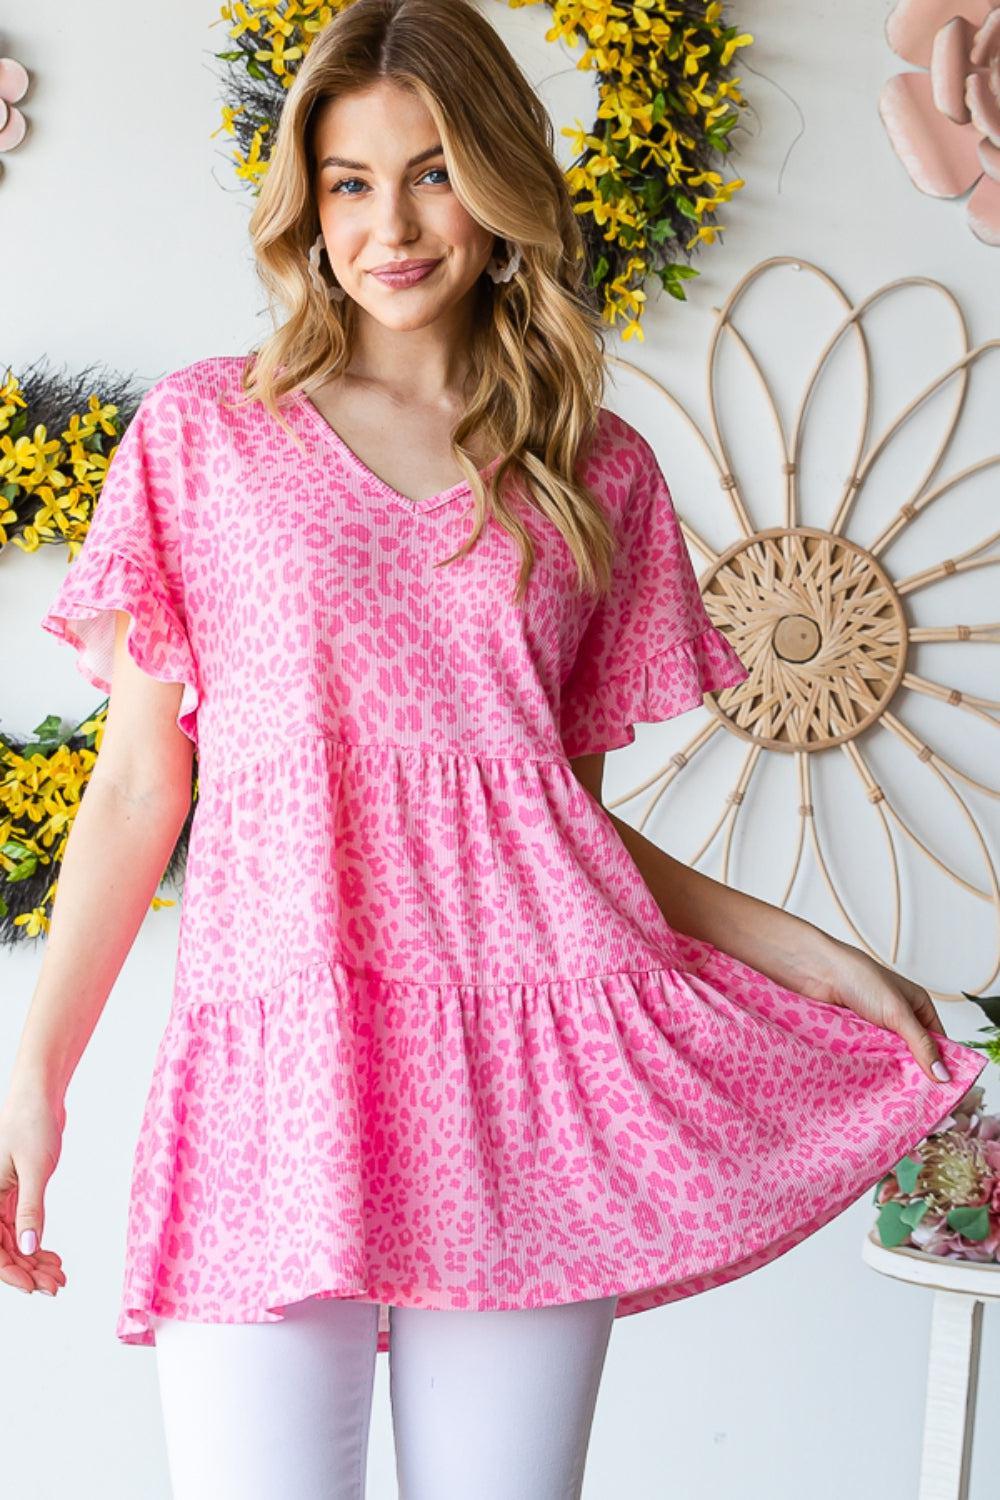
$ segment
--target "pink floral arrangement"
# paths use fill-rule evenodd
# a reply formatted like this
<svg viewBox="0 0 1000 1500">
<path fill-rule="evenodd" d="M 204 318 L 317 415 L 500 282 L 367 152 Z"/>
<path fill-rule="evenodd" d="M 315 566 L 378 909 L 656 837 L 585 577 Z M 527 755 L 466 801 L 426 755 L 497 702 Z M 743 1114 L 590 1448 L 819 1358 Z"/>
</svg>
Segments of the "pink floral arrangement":
<svg viewBox="0 0 1000 1500">
<path fill-rule="evenodd" d="M 918 1155 L 907 1155 L 876 1185 L 874 1201 L 879 1207 L 877 1227 L 882 1246 L 890 1248 L 906 1245 L 936 1256 L 978 1262 L 1000 1262 L 1000 1115 L 983 1111 L 984 1087 L 978 1083 L 968 1090 L 950 1115 L 944 1117 L 920 1145 Z M 1000 995 L 983 997 L 960 992 L 983 1010 L 989 1023 L 980 1029 L 983 1040 L 966 1043 L 984 1051 L 991 1061 L 1000 1065 Z"/>
<path fill-rule="evenodd" d="M 965 207 L 971 231 L 988 246 L 1000 246 L 1000 0 L 898 0 L 886 23 L 886 40 L 899 57 L 927 71 L 899 73 L 885 82 L 878 101 L 879 112 L 892 145 L 916 187 L 928 195 L 954 198 L 973 190 Z"/>
<path fill-rule="evenodd" d="M 891 1248 L 905 1244 L 937 1256 L 979 1262 L 1000 1262 L 1000 1114 L 983 1112 L 984 1087 L 974 1084 L 955 1109 L 920 1145 L 919 1156 L 907 1155 L 876 1187 L 874 1202 L 881 1208 L 876 1222 L 882 1245 Z"/>
</svg>

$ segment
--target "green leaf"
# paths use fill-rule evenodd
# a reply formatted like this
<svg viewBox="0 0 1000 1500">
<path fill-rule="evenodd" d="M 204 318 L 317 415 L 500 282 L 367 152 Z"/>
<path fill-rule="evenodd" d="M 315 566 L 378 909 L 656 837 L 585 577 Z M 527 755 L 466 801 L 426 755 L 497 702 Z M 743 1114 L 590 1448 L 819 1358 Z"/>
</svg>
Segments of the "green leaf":
<svg viewBox="0 0 1000 1500">
<path fill-rule="evenodd" d="M 976 1207 L 964 1206 L 954 1208 L 947 1213 L 946 1220 L 948 1226 L 969 1240 L 981 1240 L 986 1237 L 989 1227 L 987 1206 L 984 1204 Z"/>
<path fill-rule="evenodd" d="M 47 715 L 39 724 L 35 726 L 32 732 L 36 738 L 49 740 L 61 738 L 61 717 L 55 713 Z"/>
<path fill-rule="evenodd" d="M 911 1194 L 915 1191 L 917 1182 L 923 1163 L 911 1155 L 907 1155 L 895 1166 L 895 1174 L 901 1190 L 907 1194 Z"/>
<path fill-rule="evenodd" d="M 887 1248 L 893 1248 L 905 1242 L 909 1236 L 909 1226 L 902 1217 L 903 1205 L 893 1200 L 883 1205 L 877 1220 L 877 1228 L 882 1245 Z"/>
<path fill-rule="evenodd" d="M 602 254 L 592 269 L 590 277 L 590 283 L 591 287 L 596 287 L 603 281 L 607 274 L 609 267 L 609 260 Z"/>
<path fill-rule="evenodd" d="M 674 263 L 668 263 L 662 270 L 663 276 L 668 279 L 679 293 L 680 289 L 677 285 L 680 281 L 701 275 L 697 269 Z"/>
<path fill-rule="evenodd" d="M 686 295 L 683 290 L 669 275 L 669 267 L 665 270 L 662 270 L 657 273 L 664 289 L 667 292 L 677 300 L 686 301 Z"/>
<path fill-rule="evenodd" d="M 727 155 L 731 153 L 733 149 L 733 144 L 726 136 L 717 134 L 713 129 L 706 132 L 706 140 L 712 148 L 723 155 Z"/>
<path fill-rule="evenodd" d="M 992 1025 L 996 1026 L 1000 1025 L 1000 995 L 994 996 L 978 996 L 962 991 L 964 997 L 979 1006 L 983 1011 Z"/>
<path fill-rule="evenodd" d="M 928 1211 L 930 1206 L 927 1199 L 912 1199 L 902 1210 L 900 1218 L 912 1228 L 916 1227 Z"/>
</svg>

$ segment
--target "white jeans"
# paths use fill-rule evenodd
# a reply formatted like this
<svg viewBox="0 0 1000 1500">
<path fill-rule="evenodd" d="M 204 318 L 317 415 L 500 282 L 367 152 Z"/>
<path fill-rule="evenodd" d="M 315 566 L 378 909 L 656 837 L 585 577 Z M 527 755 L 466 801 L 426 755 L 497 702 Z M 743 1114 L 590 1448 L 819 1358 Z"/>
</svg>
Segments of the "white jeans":
<svg viewBox="0 0 1000 1500">
<path fill-rule="evenodd" d="M 390 1308 L 389 1380 L 399 1500 L 580 1500 L 591 1426 L 617 1299 L 610 1297 L 533 1309 L 476 1311 Z M 155 1317 L 156 1357 L 173 1500 L 364 1500 L 379 1306 L 350 1300 L 309 1298 L 286 1307 L 283 1322 L 215 1325 Z"/>
</svg>

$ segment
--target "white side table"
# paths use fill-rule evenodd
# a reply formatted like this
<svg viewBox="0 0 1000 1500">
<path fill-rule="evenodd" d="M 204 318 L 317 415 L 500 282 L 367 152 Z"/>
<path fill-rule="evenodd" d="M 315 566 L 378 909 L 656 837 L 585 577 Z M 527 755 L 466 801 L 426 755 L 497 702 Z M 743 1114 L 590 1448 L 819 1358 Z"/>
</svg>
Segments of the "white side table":
<svg viewBox="0 0 1000 1500">
<path fill-rule="evenodd" d="M 880 1273 L 934 1290 L 928 1365 L 922 1457 L 918 1500 L 968 1500 L 981 1338 L 982 1310 L 987 1299 L 1000 1299 L 1000 1265 L 960 1261 L 931 1255 L 903 1245 L 892 1250 L 881 1245 L 874 1225 L 863 1241 L 862 1259 Z"/>
</svg>

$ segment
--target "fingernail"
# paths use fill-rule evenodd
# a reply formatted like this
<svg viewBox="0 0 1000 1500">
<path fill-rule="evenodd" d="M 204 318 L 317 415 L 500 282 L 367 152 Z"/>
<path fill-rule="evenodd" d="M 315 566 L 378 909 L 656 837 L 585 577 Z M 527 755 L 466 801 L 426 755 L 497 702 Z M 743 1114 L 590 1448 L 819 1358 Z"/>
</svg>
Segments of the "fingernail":
<svg viewBox="0 0 1000 1500">
<path fill-rule="evenodd" d="M 35 1289 L 46 1295 L 50 1296 L 55 1296 L 55 1292 L 45 1288 L 39 1287 Z"/>
<path fill-rule="evenodd" d="M 32 1229 L 28 1229 L 21 1232 L 19 1239 L 19 1247 L 22 1254 L 31 1254 L 36 1250 L 37 1244 L 37 1237 L 36 1232 Z"/>
<path fill-rule="evenodd" d="M 951 1075 L 946 1065 L 941 1059 L 936 1059 L 932 1066 L 932 1074 L 942 1082 L 950 1080 Z"/>
</svg>

